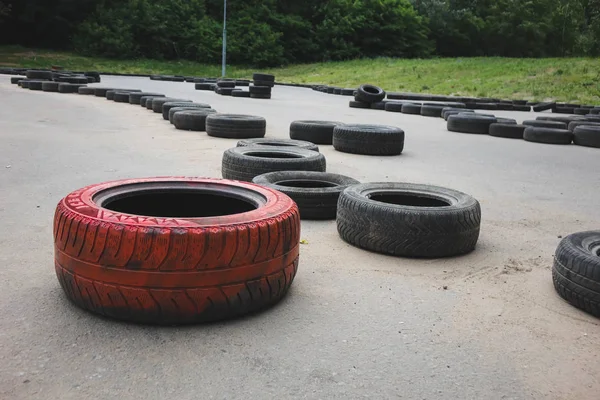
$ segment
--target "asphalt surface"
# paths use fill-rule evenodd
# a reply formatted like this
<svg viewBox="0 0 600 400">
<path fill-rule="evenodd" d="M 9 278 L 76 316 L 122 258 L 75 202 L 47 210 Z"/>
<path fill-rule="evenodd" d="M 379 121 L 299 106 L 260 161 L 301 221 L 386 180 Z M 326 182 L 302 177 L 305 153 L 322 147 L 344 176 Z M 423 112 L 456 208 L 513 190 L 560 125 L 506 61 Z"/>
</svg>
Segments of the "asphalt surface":
<svg viewBox="0 0 600 400">
<path fill-rule="evenodd" d="M 551 283 L 552 256 L 560 237 L 578 231 L 600 228 L 600 149 L 528 143 L 524 141 L 447 132 L 443 119 L 347 108 L 348 97 L 328 95 L 301 88 L 274 87 L 272 100 L 233 98 L 193 90 L 193 84 L 151 81 L 145 78 L 105 77 L 99 86 L 137 88 L 208 103 L 221 112 L 259 115 L 267 118 L 267 137 L 286 138 L 293 119 L 319 119 L 395 125 L 406 130 L 405 153 L 396 157 L 373 157 L 338 153 L 329 146 L 320 146 L 331 172 L 344 174 L 362 181 L 394 181 L 436 184 L 470 193 L 481 202 L 483 218 L 478 248 L 467 256 L 437 260 L 414 260 L 377 255 L 352 247 L 338 237 L 334 222 L 303 222 L 300 269 L 288 297 L 276 307 L 257 315 L 229 322 L 181 328 L 139 326 L 100 318 L 72 306 L 65 298 L 54 274 L 52 224 L 55 205 L 67 193 L 92 183 L 123 178 L 178 175 L 220 177 L 221 154 L 236 141 L 206 137 L 205 133 L 177 131 L 159 115 L 140 107 L 88 96 L 28 91 L 11 84 L 8 76 L 0 76 L 0 261 L 0 399 L 263 399 L 274 398 L 335 399 L 598 399 L 600 391 L 600 322 L 560 300 Z M 521 121 L 536 117 L 533 113 L 495 112 Z"/>
</svg>

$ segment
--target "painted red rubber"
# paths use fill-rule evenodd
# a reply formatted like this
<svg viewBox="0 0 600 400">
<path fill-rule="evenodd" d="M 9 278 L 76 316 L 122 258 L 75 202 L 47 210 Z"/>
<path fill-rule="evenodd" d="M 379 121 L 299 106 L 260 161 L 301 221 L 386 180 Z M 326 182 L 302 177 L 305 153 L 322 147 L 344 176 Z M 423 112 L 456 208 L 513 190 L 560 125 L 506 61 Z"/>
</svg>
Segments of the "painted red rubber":
<svg viewBox="0 0 600 400">
<path fill-rule="evenodd" d="M 286 293 L 296 275 L 299 253 L 300 219 L 297 206 L 289 197 L 277 191 L 248 183 L 216 179 L 173 177 L 125 180 L 92 185 L 71 193 L 58 203 L 54 221 L 55 265 L 58 279 L 67 297 L 75 304 L 87 310 L 109 317 L 143 323 L 160 324 L 185 324 L 232 318 L 262 309 L 278 302 Z M 94 196 L 107 189 L 146 182 L 188 182 L 192 185 L 227 185 L 249 189 L 267 198 L 265 204 L 249 212 L 223 216 L 196 218 L 158 218 L 119 213 L 98 206 L 94 201 Z"/>
</svg>

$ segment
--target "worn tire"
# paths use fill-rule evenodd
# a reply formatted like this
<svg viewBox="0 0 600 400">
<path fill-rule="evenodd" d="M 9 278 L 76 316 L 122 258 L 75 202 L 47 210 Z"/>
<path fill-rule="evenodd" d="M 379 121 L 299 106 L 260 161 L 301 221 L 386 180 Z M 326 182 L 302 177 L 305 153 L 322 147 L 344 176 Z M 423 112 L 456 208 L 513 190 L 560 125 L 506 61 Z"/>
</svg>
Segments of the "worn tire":
<svg viewBox="0 0 600 400">
<path fill-rule="evenodd" d="M 192 109 L 186 110 L 179 112 L 174 113 L 172 120 L 172 122 L 176 129 L 180 130 L 199 131 L 206 131 L 206 120 L 209 115 L 216 112 L 215 110 L 202 108 L 203 109 Z"/>
<path fill-rule="evenodd" d="M 447 120 L 447 131 L 476 134 L 488 134 L 490 125 L 497 122 L 496 117 L 483 116 L 479 114 L 470 115 L 467 113 L 463 114 L 450 115 Z"/>
<path fill-rule="evenodd" d="M 349 103 L 349 107 L 352 108 L 370 109 L 371 105 L 370 103 L 359 101 L 350 101 Z"/>
<path fill-rule="evenodd" d="M 298 209 L 291 199 L 282 193 L 255 185 L 214 179 L 186 178 L 176 177 L 118 181 L 94 185 L 73 192 L 59 202 L 54 219 L 55 268 L 58 279 L 67 298 L 80 308 L 108 317 L 141 323 L 168 325 L 197 323 L 232 318 L 258 311 L 274 304 L 284 297 L 294 278 L 298 264 L 300 223 Z M 165 192 L 171 191 L 186 195 L 171 216 L 143 216 L 106 209 L 115 205 L 126 210 L 132 206 L 134 197 L 158 193 L 162 190 L 163 206 L 167 206 Z M 210 210 L 199 218 L 186 216 L 186 210 L 199 211 L 192 207 L 193 195 L 210 196 Z M 221 215 L 236 207 L 233 199 L 239 199 L 247 211 L 235 214 Z M 153 205 L 141 203 L 135 206 L 141 211 Z"/>
<path fill-rule="evenodd" d="M 366 103 L 374 103 L 382 101 L 386 96 L 386 92 L 382 88 L 372 85 L 365 84 L 367 85 L 362 85 L 358 87 L 357 93 L 354 100 Z"/>
<path fill-rule="evenodd" d="M 308 141 L 316 144 L 331 145 L 333 141 L 333 131 L 335 127 L 341 123 L 333 121 L 323 121 L 301 120 L 299 121 L 293 121 L 290 125 L 290 131 L 289 135 L 291 139 Z"/>
<path fill-rule="evenodd" d="M 274 87 L 274 82 L 268 81 L 257 80 L 253 80 L 253 84 L 256 86 L 263 87 L 267 87 L 271 88 Z"/>
<path fill-rule="evenodd" d="M 385 108 L 387 101 L 383 100 L 382 101 L 376 102 L 370 104 L 370 108 L 376 110 L 385 110 Z"/>
<path fill-rule="evenodd" d="M 105 97 L 107 100 L 114 101 L 116 92 L 117 93 L 128 93 L 128 94 L 132 92 L 141 92 L 141 90 L 133 89 L 110 89 L 105 92 Z"/>
<path fill-rule="evenodd" d="M 129 103 L 130 92 L 115 92 L 114 96 L 113 97 L 113 101 L 119 103 Z"/>
<path fill-rule="evenodd" d="M 570 234 L 561 241 L 556 249 L 552 273 L 554 286 L 558 294 L 570 304 L 600 319 L 600 231 L 589 231 Z"/>
<path fill-rule="evenodd" d="M 175 114 L 181 111 L 206 111 L 206 114 L 212 113 L 216 113 L 217 111 L 211 108 L 210 109 L 204 108 L 192 107 L 184 106 L 180 106 L 178 107 L 174 107 L 169 110 L 169 113 L 168 118 L 170 123 L 173 124 L 173 119 Z M 205 131 L 205 125 L 204 127 L 203 131 L 204 129 Z M 192 104 L 194 103 L 189 103 Z"/>
<path fill-rule="evenodd" d="M 275 76 L 270 74 L 258 73 L 254 73 L 253 76 L 253 80 L 256 81 L 263 81 L 267 82 L 274 83 L 275 79 Z"/>
<path fill-rule="evenodd" d="M 209 109 L 212 107 L 208 104 L 203 103 L 177 102 L 167 102 L 162 105 L 162 115 L 164 120 L 169 120 L 169 113 L 170 109 L 177 107 L 200 108 Z"/>
<path fill-rule="evenodd" d="M 266 121 L 263 117 L 247 115 L 231 114 L 215 114 L 208 117 L 206 123 L 206 130 L 208 135 L 214 137 L 239 139 L 254 138 L 260 138 L 265 136 L 266 130 Z"/>
<path fill-rule="evenodd" d="M 475 249 L 480 230 L 481 212 L 479 203 L 473 197 L 458 191 L 434 186 L 402 183 L 368 183 L 351 186 L 344 191 L 339 198 L 337 216 L 337 229 L 343 240 L 355 246 L 376 252 L 397 256 L 437 258 L 465 254 Z"/>
<path fill-rule="evenodd" d="M 219 80 L 216 84 L 219 88 L 235 88 L 236 84 L 236 82 L 234 81 L 223 80 Z"/>
<path fill-rule="evenodd" d="M 79 88 L 85 86 L 85 85 L 78 84 L 64 83 L 59 83 L 58 90 L 59 93 L 77 93 Z"/>
<path fill-rule="evenodd" d="M 233 91 L 234 91 L 234 88 L 219 87 L 218 89 L 217 87 L 216 93 L 225 96 L 231 96 Z"/>
<path fill-rule="evenodd" d="M 270 87 L 266 86 L 254 86 L 254 85 L 249 87 L 249 91 L 251 95 L 270 95 L 272 91 Z"/>
<path fill-rule="evenodd" d="M 39 80 L 30 80 L 28 88 L 29 88 L 29 90 L 37 91 L 41 91 L 42 90 L 42 86 L 44 82 L 45 81 Z"/>
<path fill-rule="evenodd" d="M 255 99 L 271 99 L 271 94 L 257 94 L 251 93 L 250 96 L 250 98 Z"/>
<path fill-rule="evenodd" d="M 423 104 L 421 108 L 421 115 L 424 116 L 441 118 L 442 116 L 442 110 L 447 107 L 444 105 L 433 105 Z"/>
<path fill-rule="evenodd" d="M 573 121 L 568 124 L 568 130 L 572 132 L 579 126 L 585 125 L 590 126 L 600 126 L 600 122 L 580 121 Z"/>
<path fill-rule="evenodd" d="M 539 127 L 528 127 L 524 132 L 523 138 L 527 141 L 532 142 L 551 144 L 562 144 L 566 145 L 571 143 L 573 139 L 573 133 L 565 129 L 559 129 Z"/>
<path fill-rule="evenodd" d="M 11 77 L 11 84 L 17 84 L 22 80 L 25 78 L 19 77 Z"/>
<path fill-rule="evenodd" d="M 341 175 L 322 172 L 292 171 L 284 171 L 282 172 L 273 172 L 257 176 L 253 180 L 254 183 L 274 189 L 286 194 L 296 202 L 300 211 L 301 219 L 316 220 L 336 219 L 338 199 L 343 190 L 350 185 L 358 184 L 359 182 L 352 178 Z"/>
<path fill-rule="evenodd" d="M 422 106 L 421 104 L 410 103 L 406 103 L 402 105 L 401 111 L 403 114 L 420 115 Z"/>
<path fill-rule="evenodd" d="M 231 179 L 251 182 L 254 177 L 270 172 L 287 171 L 291 170 L 296 171 L 312 171 L 325 172 L 326 168 L 326 161 L 324 156 L 320 153 L 304 149 L 293 147 L 253 146 L 249 147 L 237 147 L 229 149 L 224 152 L 222 163 L 222 176 L 227 179 Z"/>
<path fill-rule="evenodd" d="M 402 110 L 402 106 L 407 103 L 403 103 L 396 101 L 387 101 L 385 105 L 385 111 L 392 112 L 401 112 Z"/>
<path fill-rule="evenodd" d="M 382 125 L 344 124 L 335 126 L 333 136 L 333 147 L 338 151 L 348 153 L 370 155 L 398 155 L 402 153 L 404 146 L 405 132 L 401 129 L 397 127 Z"/>
<path fill-rule="evenodd" d="M 48 81 L 42 83 L 42 91 L 47 92 L 58 92 L 58 88 L 60 84 L 61 83 L 56 82 Z"/>
<path fill-rule="evenodd" d="M 95 88 L 85 86 L 83 87 L 78 88 L 78 94 L 85 95 L 94 95 L 95 91 Z"/>
<path fill-rule="evenodd" d="M 27 79 L 34 80 L 52 80 L 52 73 L 51 71 L 41 70 L 27 70 L 25 74 Z"/>
<path fill-rule="evenodd" d="M 166 97 L 164 94 L 148 92 L 131 92 L 129 96 L 129 103 L 132 104 L 136 105 L 140 105 L 142 97 L 152 96 L 159 97 Z"/>
<path fill-rule="evenodd" d="M 182 102 L 186 103 L 188 102 L 192 102 L 191 100 L 163 97 L 156 97 L 152 99 L 151 105 L 151 109 L 156 113 L 162 113 L 163 110 L 162 107 L 165 103 L 170 102 Z M 148 100 L 147 103 L 148 105 Z"/>
<path fill-rule="evenodd" d="M 525 120 L 527 121 L 523 121 L 522 125 L 536 127 L 541 127 L 559 129 L 567 129 L 568 125 L 566 123 L 558 121 L 538 120 Z"/>
<path fill-rule="evenodd" d="M 523 135 L 524 131 L 527 127 L 523 125 L 512 124 L 500 123 L 494 123 L 489 126 L 489 134 L 490 136 L 506 138 L 523 139 Z"/>
<path fill-rule="evenodd" d="M 210 91 L 214 90 L 215 86 L 215 84 L 211 83 L 196 83 L 195 86 L 195 90 L 201 90 Z"/>
<path fill-rule="evenodd" d="M 237 147 L 260 146 L 290 147 L 296 147 L 318 152 L 320 151 L 317 145 L 308 141 L 288 139 L 281 139 L 259 138 L 254 138 L 252 139 L 244 139 L 237 142 Z"/>
<path fill-rule="evenodd" d="M 573 134 L 573 142 L 577 145 L 589 147 L 600 148 L 600 128 L 599 124 L 595 126 L 589 125 L 584 125 L 578 126 L 574 129 Z"/>
<path fill-rule="evenodd" d="M 233 97 L 246 98 L 250 98 L 251 95 L 249 91 L 245 91 L 240 89 L 236 89 L 231 92 L 231 96 Z"/>
<path fill-rule="evenodd" d="M 442 114 L 442 116 L 446 122 L 449 117 L 449 116 L 453 115 L 462 114 L 460 113 L 476 115 L 474 110 L 458 109 L 454 109 L 446 110 L 445 108 L 445 112 L 443 109 Z"/>
</svg>

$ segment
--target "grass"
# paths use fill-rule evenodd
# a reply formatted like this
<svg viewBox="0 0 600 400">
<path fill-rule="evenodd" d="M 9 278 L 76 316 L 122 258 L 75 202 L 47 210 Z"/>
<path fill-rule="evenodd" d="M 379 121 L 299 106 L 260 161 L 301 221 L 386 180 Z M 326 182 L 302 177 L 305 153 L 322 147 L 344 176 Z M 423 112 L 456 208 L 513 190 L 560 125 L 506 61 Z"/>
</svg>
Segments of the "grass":
<svg viewBox="0 0 600 400">
<path fill-rule="evenodd" d="M 486 58 L 397 59 L 380 58 L 349 61 L 295 65 L 279 68 L 265 69 L 261 72 L 273 73 L 280 82 L 325 84 L 343 87 L 355 87 L 363 83 L 375 84 L 389 91 L 399 91 L 463 96 L 494 97 L 506 99 L 553 100 L 586 104 L 600 104 L 600 58 L 550 58 L 542 59 Z M 220 76 L 220 66 L 202 64 L 190 61 L 118 60 L 85 57 L 67 53 L 0 46 L 0 66 L 47 68 L 54 64 L 73 70 L 94 70 L 106 72 L 182 75 L 189 76 Z M 255 69 L 237 66 L 228 66 L 227 77 L 250 78 Z"/>
</svg>

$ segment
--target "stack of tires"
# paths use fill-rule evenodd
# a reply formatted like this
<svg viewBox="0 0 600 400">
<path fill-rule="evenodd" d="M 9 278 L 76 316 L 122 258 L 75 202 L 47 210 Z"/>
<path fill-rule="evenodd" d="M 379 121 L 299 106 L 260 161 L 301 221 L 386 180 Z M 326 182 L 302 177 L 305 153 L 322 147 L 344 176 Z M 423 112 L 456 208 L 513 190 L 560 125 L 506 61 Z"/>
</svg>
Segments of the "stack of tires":
<svg viewBox="0 0 600 400">
<path fill-rule="evenodd" d="M 367 109 L 372 108 L 378 108 L 383 101 L 386 95 L 386 93 L 383 89 L 373 85 L 361 85 L 356 92 L 354 101 L 350 101 L 349 106 L 352 108 L 363 108 Z M 385 104 L 383 104 L 383 109 L 385 109 Z"/>
<path fill-rule="evenodd" d="M 274 75 L 265 74 L 259 73 L 253 73 L 253 84 L 249 88 L 250 98 L 261 99 L 271 99 L 271 91 L 275 83 L 275 79 Z"/>
</svg>

